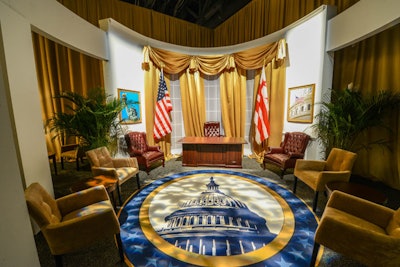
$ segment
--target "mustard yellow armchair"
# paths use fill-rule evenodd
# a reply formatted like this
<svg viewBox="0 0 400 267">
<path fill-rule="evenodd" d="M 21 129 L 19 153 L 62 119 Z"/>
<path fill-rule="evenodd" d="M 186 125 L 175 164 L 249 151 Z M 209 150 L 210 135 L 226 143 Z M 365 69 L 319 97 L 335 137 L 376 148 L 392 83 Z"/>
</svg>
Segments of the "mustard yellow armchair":
<svg viewBox="0 0 400 267">
<path fill-rule="evenodd" d="M 330 182 L 335 181 L 349 181 L 352 169 L 357 156 L 355 153 L 334 147 L 329 154 L 327 160 L 311 160 L 297 159 L 294 170 L 294 182 L 293 193 L 296 193 L 297 181 L 299 179 L 301 180 L 315 192 L 313 203 L 313 211 L 316 211 L 318 199 L 318 192 L 325 191 L 325 185 Z"/>
<path fill-rule="evenodd" d="M 381 205 L 348 194 L 340 191 L 334 191 L 329 199 L 315 234 L 315 241 L 312 259 L 310 266 L 314 267 L 320 244 L 357 261 L 367 266 L 379 267 L 400 266 L 400 208 L 396 211 Z"/>
<path fill-rule="evenodd" d="M 136 180 L 138 189 L 140 188 L 139 173 L 139 168 L 138 163 L 136 158 L 112 158 L 107 148 L 105 147 L 98 147 L 100 148 L 93 149 L 86 152 L 86 155 L 89 162 L 90 163 L 93 176 L 105 175 L 111 177 L 118 179 L 120 185 L 136 175 Z"/>
<path fill-rule="evenodd" d="M 57 266 L 62 266 L 62 255 L 77 251 L 107 237 L 116 236 L 120 258 L 124 260 L 122 245 L 120 237 L 120 226 L 106 190 L 103 185 L 95 187 L 55 199 L 38 183 L 32 183 L 25 191 L 25 197 L 29 213 L 40 228 L 45 238 L 50 249 L 51 254 L 54 255 Z"/>
</svg>

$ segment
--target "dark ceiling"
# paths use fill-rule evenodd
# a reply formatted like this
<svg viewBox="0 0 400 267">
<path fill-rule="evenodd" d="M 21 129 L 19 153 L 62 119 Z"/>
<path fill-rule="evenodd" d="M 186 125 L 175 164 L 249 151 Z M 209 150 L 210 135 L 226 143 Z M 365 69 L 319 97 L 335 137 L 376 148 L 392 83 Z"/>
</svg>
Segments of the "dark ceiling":
<svg viewBox="0 0 400 267">
<path fill-rule="evenodd" d="M 146 8 L 193 23 L 209 28 L 213 29 L 230 17 L 250 2 L 252 0 L 120 0 L 122 1 Z"/>
</svg>

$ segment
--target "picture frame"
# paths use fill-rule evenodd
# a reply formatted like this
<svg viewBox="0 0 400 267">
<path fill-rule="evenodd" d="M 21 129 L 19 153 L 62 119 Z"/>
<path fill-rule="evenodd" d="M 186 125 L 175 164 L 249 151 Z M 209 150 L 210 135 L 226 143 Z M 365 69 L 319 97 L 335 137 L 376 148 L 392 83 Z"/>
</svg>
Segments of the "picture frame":
<svg viewBox="0 0 400 267">
<path fill-rule="evenodd" d="M 142 119 L 141 104 L 140 92 L 132 90 L 118 88 L 118 99 L 121 101 L 125 102 L 125 106 L 124 108 L 120 113 L 120 117 L 121 123 L 126 124 L 134 124 L 141 123 Z"/>
<path fill-rule="evenodd" d="M 288 90 L 287 121 L 290 122 L 309 123 L 313 122 L 315 85 L 316 84 L 310 84 L 289 88 Z"/>
</svg>

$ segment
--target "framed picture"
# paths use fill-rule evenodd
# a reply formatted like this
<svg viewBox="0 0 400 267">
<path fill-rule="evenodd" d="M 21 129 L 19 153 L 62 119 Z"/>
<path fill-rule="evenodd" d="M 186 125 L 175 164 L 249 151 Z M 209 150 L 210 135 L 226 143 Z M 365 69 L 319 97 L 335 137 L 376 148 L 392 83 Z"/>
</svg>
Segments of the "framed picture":
<svg viewBox="0 0 400 267">
<path fill-rule="evenodd" d="M 141 123 L 142 119 L 141 106 L 140 97 L 140 93 L 139 91 L 135 91 L 124 89 L 118 89 L 118 96 L 119 100 L 125 103 L 125 108 L 121 111 L 120 116 L 120 120 L 121 120 L 123 124 L 132 124 Z"/>
<path fill-rule="evenodd" d="M 288 104 L 287 117 L 287 121 L 291 122 L 312 123 L 313 119 L 314 105 L 314 100 L 315 84 L 311 84 L 307 85 L 289 88 L 288 95 Z"/>
</svg>

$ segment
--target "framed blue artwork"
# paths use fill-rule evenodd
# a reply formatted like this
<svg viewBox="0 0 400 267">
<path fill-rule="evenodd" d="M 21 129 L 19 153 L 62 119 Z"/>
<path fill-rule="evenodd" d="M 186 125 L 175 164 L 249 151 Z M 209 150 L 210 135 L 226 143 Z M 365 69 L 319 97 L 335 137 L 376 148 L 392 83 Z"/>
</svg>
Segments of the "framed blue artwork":
<svg viewBox="0 0 400 267">
<path fill-rule="evenodd" d="M 123 102 L 124 102 L 125 106 L 123 110 L 121 111 L 120 116 L 120 120 L 121 120 L 123 124 L 132 124 L 141 123 L 142 119 L 141 106 L 140 97 L 140 93 L 139 91 L 135 91 L 124 89 L 118 89 L 118 99 Z"/>
</svg>

